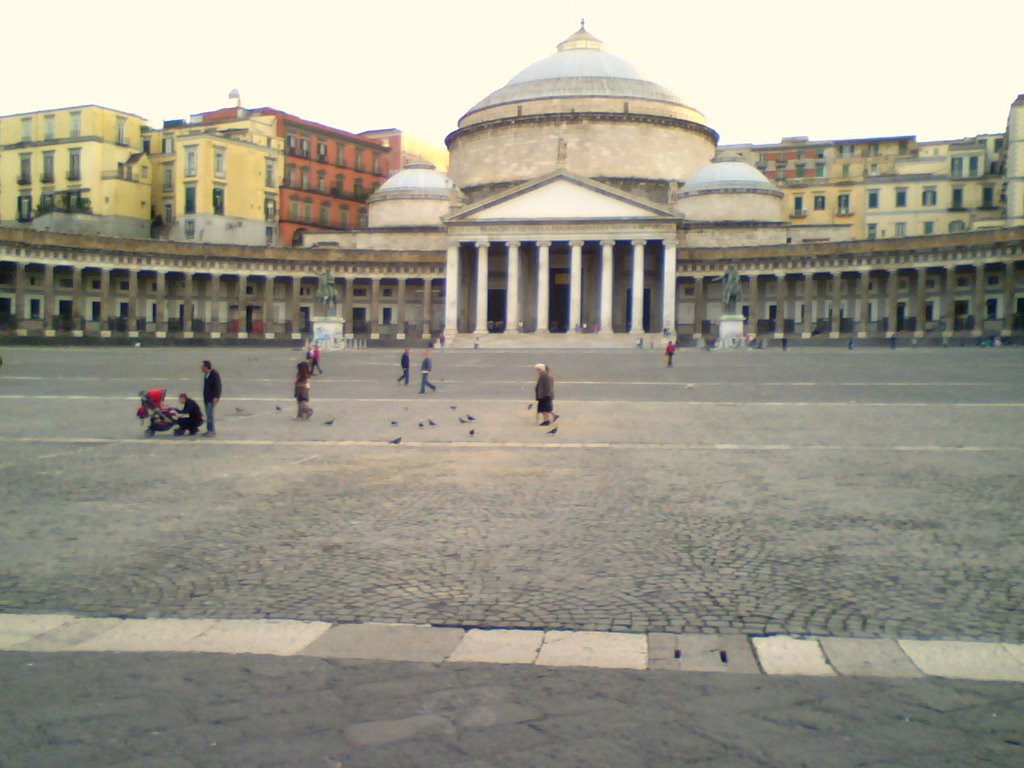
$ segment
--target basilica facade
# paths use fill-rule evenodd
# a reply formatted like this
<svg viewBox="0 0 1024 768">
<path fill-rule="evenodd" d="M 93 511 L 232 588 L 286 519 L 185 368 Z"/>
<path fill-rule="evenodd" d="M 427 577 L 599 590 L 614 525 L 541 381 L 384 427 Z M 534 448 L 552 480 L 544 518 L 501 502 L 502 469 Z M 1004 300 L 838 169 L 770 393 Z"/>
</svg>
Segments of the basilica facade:
<svg viewBox="0 0 1024 768">
<path fill-rule="evenodd" d="M 89 238 L 0 228 L 0 322 L 14 335 L 141 336 L 204 338 L 302 338 L 316 313 L 317 276 L 330 272 L 347 336 L 375 341 L 446 338 L 450 343 L 545 339 L 552 344 L 594 343 L 629 344 L 642 335 L 700 340 L 716 336 L 723 274 L 734 266 L 742 277 L 742 310 L 750 336 L 839 337 L 1012 335 L 1024 317 L 1024 220 L 965 231 L 881 240 L 854 239 L 840 216 L 821 224 L 792 220 L 779 187 L 740 155 L 718 151 L 718 135 L 696 108 L 640 74 L 582 27 L 546 58 L 529 66 L 466 111 L 447 140 L 451 161 L 446 175 L 427 165 L 410 165 L 390 178 L 371 195 L 365 230 L 308 234 L 301 248 L 252 247 Z M 1024 127 L 1019 141 L 1008 134 L 1005 152 L 1024 155 Z M 1015 206 L 1020 184 L 1006 188 Z"/>
</svg>

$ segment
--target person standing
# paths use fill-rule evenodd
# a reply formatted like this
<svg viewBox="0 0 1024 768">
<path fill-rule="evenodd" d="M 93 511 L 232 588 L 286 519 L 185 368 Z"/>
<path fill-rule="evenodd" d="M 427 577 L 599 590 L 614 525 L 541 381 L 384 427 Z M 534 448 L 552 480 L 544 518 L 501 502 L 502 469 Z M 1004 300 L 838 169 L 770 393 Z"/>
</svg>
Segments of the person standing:
<svg viewBox="0 0 1024 768">
<path fill-rule="evenodd" d="M 674 340 L 669 340 L 665 347 L 666 367 L 671 368 L 673 367 L 673 357 L 676 351 L 676 346 Z"/>
<path fill-rule="evenodd" d="M 310 395 L 311 389 L 309 364 L 304 361 L 297 364 L 297 371 L 294 386 L 294 394 L 297 404 L 297 420 L 305 420 L 310 418 L 313 414 L 313 410 L 309 405 Z"/>
<path fill-rule="evenodd" d="M 432 361 L 430 355 L 430 347 L 428 346 L 424 351 L 420 367 L 421 375 L 421 388 L 419 394 L 424 394 L 428 386 L 432 391 L 436 391 L 437 387 L 429 381 L 429 376 L 432 370 Z"/>
<path fill-rule="evenodd" d="M 310 351 L 310 376 L 314 375 L 318 372 L 323 376 L 323 371 L 319 363 L 321 351 L 318 342 L 315 341 Z"/>
<path fill-rule="evenodd" d="M 198 434 L 199 429 L 203 422 L 203 418 L 198 404 L 185 393 L 181 393 L 178 398 L 181 405 L 178 409 L 178 415 L 176 420 L 177 426 L 173 434 L 176 436 L 183 436 L 186 432 L 191 436 Z"/>
<path fill-rule="evenodd" d="M 406 348 L 401 357 L 400 363 L 402 371 L 401 375 L 396 379 L 400 383 L 404 381 L 406 387 L 409 383 L 410 377 L 410 350 Z"/>
<path fill-rule="evenodd" d="M 206 416 L 207 428 L 203 435 L 205 437 L 211 437 L 216 435 L 214 417 L 216 404 L 218 404 L 222 394 L 222 387 L 221 378 L 218 372 L 214 370 L 209 360 L 203 360 L 201 368 L 204 374 L 203 397 Z"/>
<path fill-rule="evenodd" d="M 535 387 L 535 393 L 538 415 L 541 419 L 539 426 L 548 426 L 560 417 L 553 411 L 554 387 L 554 380 L 546 364 L 536 364 L 535 367 L 538 377 Z"/>
</svg>

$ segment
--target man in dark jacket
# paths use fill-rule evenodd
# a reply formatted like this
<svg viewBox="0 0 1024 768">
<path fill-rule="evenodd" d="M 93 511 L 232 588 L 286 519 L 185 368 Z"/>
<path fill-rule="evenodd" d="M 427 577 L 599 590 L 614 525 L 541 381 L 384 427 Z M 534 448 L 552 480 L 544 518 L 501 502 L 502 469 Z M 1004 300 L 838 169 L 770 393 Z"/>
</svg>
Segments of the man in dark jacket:
<svg viewBox="0 0 1024 768">
<path fill-rule="evenodd" d="M 203 422 L 203 418 L 199 406 L 194 400 L 190 399 L 186 393 L 181 393 L 178 398 L 181 405 L 178 409 L 177 426 L 174 432 L 174 436 L 181 436 L 187 433 L 193 436 L 197 434 Z"/>
<path fill-rule="evenodd" d="M 402 372 L 397 381 L 400 383 L 404 380 L 405 385 L 409 385 L 410 375 L 410 350 L 406 348 L 401 357 L 400 363 Z"/>
<path fill-rule="evenodd" d="M 421 374 L 421 388 L 419 394 L 425 394 L 427 386 L 432 391 L 436 391 L 436 386 L 429 381 L 429 377 L 432 370 L 432 363 L 430 355 L 430 349 L 428 346 L 424 351 L 423 357 L 420 368 Z"/>
<path fill-rule="evenodd" d="M 216 434 L 215 429 L 214 413 L 215 407 L 219 402 L 222 392 L 221 378 L 218 372 L 212 368 L 210 360 L 203 360 L 202 369 L 204 375 L 203 396 L 206 415 L 207 428 L 204 437 L 211 437 Z"/>
</svg>

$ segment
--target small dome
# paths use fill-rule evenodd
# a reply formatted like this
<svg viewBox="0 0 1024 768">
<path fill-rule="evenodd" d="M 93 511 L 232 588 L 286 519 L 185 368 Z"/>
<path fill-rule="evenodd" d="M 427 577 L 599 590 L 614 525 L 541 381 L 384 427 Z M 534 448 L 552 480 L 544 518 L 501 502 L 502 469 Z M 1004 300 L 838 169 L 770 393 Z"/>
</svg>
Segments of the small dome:
<svg viewBox="0 0 1024 768">
<path fill-rule="evenodd" d="M 779 192 L 772 182 L 753 166 L 739 159 L 726 156 L 717 158 L 687 181 L 681 191 L 681 196 L 732 191 L 743 192 L 761 191 L 775 193 Z"/>
<path fill-rule="evenodd" d="M 452 183 L 447 176 L 437 171 L 434 165 L 427 163 L 410 163 L 402 170 L 390 178 L 375 192 L 375 196 L 413 193 L 419 196 L 429 195 L 447 198 L 451 195 Z"/>
</svg>

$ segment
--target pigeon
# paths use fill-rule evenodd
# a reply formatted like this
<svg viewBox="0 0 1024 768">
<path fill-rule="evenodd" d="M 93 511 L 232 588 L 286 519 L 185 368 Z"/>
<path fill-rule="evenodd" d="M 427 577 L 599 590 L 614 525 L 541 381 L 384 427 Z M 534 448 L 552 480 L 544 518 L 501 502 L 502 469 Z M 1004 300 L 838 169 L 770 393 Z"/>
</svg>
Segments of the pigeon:
<svg viewBox="0 0 1024 768">
<path fill-rule="evenodd" d="M 282 408 L 279 406 L 275 406 L 275 410 L 278 411 L 282 411 Z"/>
<path fill-rule="evenodd" d="M 398 445 L 402 442 L 402 437 L 398 437 L 394 439 L 389 441 L 389 444 Z"/>
<path fill-rule="evenodd" d="M 335 423 L 335 419 L 331 419 L 324 422 L 324 425 L 329 426 L 333 425 Z"/>
<path fill-rule="evenodd" d="M 451 410 L 455 410 L 457 409 L 457 405 L 453 405 L 449 407 Z"/>
<path fill-rule="evenodd" d="M 557 434 L 558 430 L 557 426 L 547 432 L 546 434 L 551 435 Z"/>
<path fill-rule="evenodd" d="M 467 421 L 473 421 L 477 420 L 473 416 L 467 414 Z"/>
<path fill-rule="evenodd" d="M 469 432 L 470 437 L 471 436 L 475 436 L 475 429 L 471 429 Z"/>
<path fill-rule="evenodd" d="M 432 419 L 428 419 L 428 424 L 431 426 L 436 426 L 436 424 Z"/>
<path fill-rule="evenodd" d="M 422 421 L 418 423 L 418 427 L 422 430 L 425 426 L 424 421 L 423 423 Z"/>
<path fill-rule="evenodd" d="M 392 427 L 398 426 L 398 422 L 392 419 L 390 423 Z"/>
<path fill-rule="evenodd" d="M 459 417 L 459 422 L 463 424 L 469 423 L 468 422 L 467 420 L 462 418 L 463 417 Z"/>
<path fill-rule="evenodd" d="M 245 410 L 244 409 L 240 407 L 236 407 L 235 409 L 236 413 L 241 413 Z"/>
<path fill-rule="evenodd" d="M 532 410 L 534 404 L 531 401 L 529 404 L 528 402 L 527 409 L 528 411 Z"/>
</svg>

